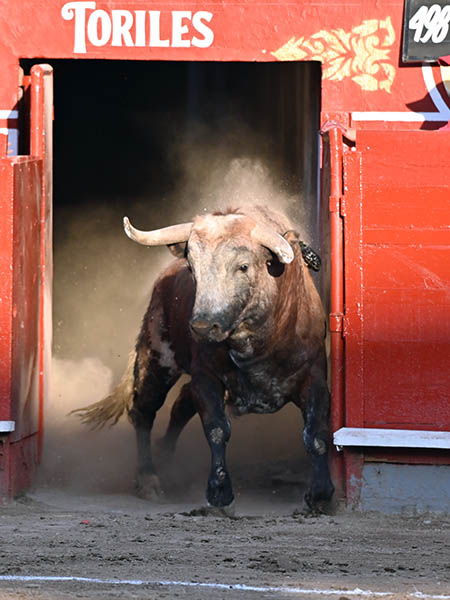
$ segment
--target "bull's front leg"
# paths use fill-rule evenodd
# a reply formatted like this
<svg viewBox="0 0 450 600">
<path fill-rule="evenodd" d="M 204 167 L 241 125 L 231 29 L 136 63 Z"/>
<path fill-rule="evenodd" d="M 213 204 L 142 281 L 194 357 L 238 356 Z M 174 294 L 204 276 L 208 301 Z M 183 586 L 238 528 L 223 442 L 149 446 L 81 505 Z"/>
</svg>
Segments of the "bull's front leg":
<svg viewBox="0 0 450 600">
<path fill-rule="evenodd" d="M 311 455 L 312 469 L 312 478 L 310 488 L 305 495 L 305 500 L 310 508 L 315 508 L 319 502 L 331 500 L 334 492 L 334 486 L 331 480 L 328 463 L 329 433 L 329 416 L 330 398 L 325 376 L 321 369 L 312 372 L 312 380 L 301 405 L 304 421 L 303 438 L 306 450 Z"/>
<path fill-rule="evenodd" d="M 231 504 L 234 498 L 231 481 L 226 464 L 226 446 L 231 434 L 231 427 L 228 419 L 225 414 L 224 405 L 224 385 L 210 374 L 200 373 L 192 376 L 192 390 L 195 404 L 202 422 L 203 427 L 211 452 L 211 465 L 206 494 L 207 500 L 210 505 L 216 507 L 225 507 Z"/>
</svg>

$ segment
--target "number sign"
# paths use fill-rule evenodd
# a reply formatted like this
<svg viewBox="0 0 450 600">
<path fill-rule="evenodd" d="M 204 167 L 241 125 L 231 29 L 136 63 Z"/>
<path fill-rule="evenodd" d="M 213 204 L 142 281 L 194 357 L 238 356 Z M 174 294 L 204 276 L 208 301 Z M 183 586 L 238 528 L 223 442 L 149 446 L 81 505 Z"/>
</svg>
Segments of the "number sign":
<svg viewBox="0 0 450 600">
<path fill-rule="evenodd" d="M 403 62 L 435 62 L 439 57 L 450 55 L 450 0 L 445 1 L 421 0 L 406 0 L 405 5 L 403 31 L 403 51 L 402 58 Z"/>
</svg>

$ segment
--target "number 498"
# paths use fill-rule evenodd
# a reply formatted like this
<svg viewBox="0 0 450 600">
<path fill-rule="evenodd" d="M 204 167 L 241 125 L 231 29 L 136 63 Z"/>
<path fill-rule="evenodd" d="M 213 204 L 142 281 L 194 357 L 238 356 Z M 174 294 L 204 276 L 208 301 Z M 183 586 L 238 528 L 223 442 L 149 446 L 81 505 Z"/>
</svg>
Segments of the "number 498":
<svg viewBox="0 0 450 600">
<path fill-rule="evenodd" d="M 414 38 L 414 42 L 419 42 L 426 43 L 431 40 L 431 42 L 437 44 L 444 41 L 449 31 L 450 13 L 450 5 L 440 6 L 438 3 L 431 6 L 421 6 L 409 20 L 409 29 L 415 30 Z"/>
</svg>

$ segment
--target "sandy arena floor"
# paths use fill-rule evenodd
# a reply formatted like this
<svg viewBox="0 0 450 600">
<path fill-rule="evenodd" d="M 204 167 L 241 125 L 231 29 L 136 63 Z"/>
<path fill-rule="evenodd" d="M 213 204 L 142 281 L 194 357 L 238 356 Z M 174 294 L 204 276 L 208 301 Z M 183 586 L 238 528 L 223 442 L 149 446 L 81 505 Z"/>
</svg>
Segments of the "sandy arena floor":
<svg viewBox="0 0 450 600">
<path fill-rule="evenodd" d="M 281 475 L 261 473 L 253 466 L 233 474 L 236 497 L 235 516 L 231 518 L 204 514 L 200 508 L 203 502 L 203 483 L 190 487 L 185 494 L 178 490 L 162 504 L 151 504 L 128 493 L 89 493 L 44 486 L 0 509 L 0 598 L 56 600 L 71 598 L 101 599 L 124 598 L 154 599 L 171 598 L 242 600 L 265 598 L 337 599 L 389 597 L 397 599 L 430 597 L 439 600 L 450 599 L 450 518 L 433 515 L 393 516 L 339 512 L 335 515 L 307 516 L 301 513 L 302 482 L 287 470 Z"/>
</svg>

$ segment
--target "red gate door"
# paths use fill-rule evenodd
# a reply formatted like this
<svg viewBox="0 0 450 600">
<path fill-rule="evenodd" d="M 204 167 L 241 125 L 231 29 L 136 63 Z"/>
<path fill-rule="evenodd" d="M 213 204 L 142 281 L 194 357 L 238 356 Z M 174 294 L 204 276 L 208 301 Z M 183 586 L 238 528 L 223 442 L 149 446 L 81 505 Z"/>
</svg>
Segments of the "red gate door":
<svg viewBox="0 0 450 600">
<path fill-rule="evenodd" d="M 345 349 L 345 426 L 355 428 L 376 428 L 393 430 L 424 430 L 424 434 L 433 431 L 450 432 L 450 131 L 361 131 L 357 133 L 355 150 L 344 152 L 344 194 L 341 210 L 344 222 L 344 284 L 345 304 L 344 327 Z M 415 436 L 390 435 L 388 430 L 384 439 L 396 438 L 398 443 L 374 443 L 374 432 L 363 445 L 420 447 L 418 431 Z M 450 447 L 442 433 L 443 445 L 437 446 L 430 442 L 429 447 Z"/>
<path fill-rule="evenodd" d="M 44 398 L 48 391 L 48 378 L 51 337 L 51 215 L 52 73 L 51 68 L 45 65 L 34 66 L 26 84 L 30 91 L 30 113 L 28 121 L 30 128 L 30 156 L 7 156 L 6 145 L 0 147 L 0 381 L 0 501 L 15 494 L 30 485 L 39 456 Z M 26 130 L 19 133 L 25 137 Z"/>
</svg>

